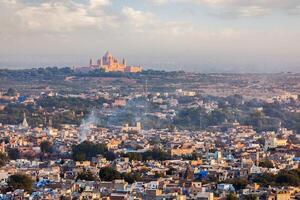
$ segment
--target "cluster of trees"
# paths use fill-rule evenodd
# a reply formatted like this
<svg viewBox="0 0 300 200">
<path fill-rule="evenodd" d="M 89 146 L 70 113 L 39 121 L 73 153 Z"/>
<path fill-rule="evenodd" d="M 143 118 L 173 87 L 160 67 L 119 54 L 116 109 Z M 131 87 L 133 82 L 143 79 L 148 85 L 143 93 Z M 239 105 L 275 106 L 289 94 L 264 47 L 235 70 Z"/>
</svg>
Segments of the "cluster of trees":
<svg viewBox="0 0 300 200">
<path fill-rule="evenodd" d="M 12 103 L 7 105 L 4 109 L 0 111 L 0 122 L 4 124 L 18 124 L 22 123 L 24 113 L 26 114 L 27 120 L 30 126 L 36 127 L 42 124 L 43 125 L 51 119 L 53 127 L 58 128 L 63 124 L 74 124 L 79 125 L 84 117 L 89 113 L 88 110 L 95 107 L 100 107 L 104 102 L 109 103 L 108 101 L 102 98 L 95 100 L 91 100 L 79 98 L 52 97 L 51 97 L 45 97 L 38 100 L 36 105 L 32 105 L 14 104 Z M 47 112 L 52 112 L 56 109 L 61 108 L 67 109 L 69 111 L 61 112 L 57 112 L 50 116 L 45 116 L 44 112 L 38 108 L 43 107 Z"/>
<path fill-rule="evenodd" d="M 16 80 L 45 80 L 62 79 L 67 76 L 88 77 L 117 77 L 134 78 L 138 78 L 146 76 L 155 76 L 155 77 L 159 76 L 164 77 L 164 75 L 168 74 L 173 75 L 171 74 L 176 74 L 179 72 L 170 72 L 150 70 L 144 70 L 140 73 L 134 73 L 112 72 L 106 72 L 100 69 L 92 70 L 94 71 L 85 72 L 75 71 L 72 69 L 68 67 L 59 68 L 57 67 L 47 67 L 45 68 L 37 68 L 18 70 L 12 70 L 4 69 L 0 70 L 0 77 L 13 79 Z"/>
<path fill-rule="evenodd" d="M 16 96 L 18 94 L 16 89 L 12 88 L 9 88 L 5 94 L 7 96 Z"/>
<path fill-rule="evenodd" d="M 15 190 L 16 189 L 23 189 L 28 192 L 32 192 L 32 188 L 33 184 L 34 181 L 28 176 L 24 174 L 14 174 L 9 177 L 7 182 L 8 184 L 8 190 L 11 191 Z"/>
<path fill-rule="evenodd" d="M 269 168 L 274 168 L 274 167 L 273 163 L 269 160 L 265 159 L 267 160 L 260 161 L 259 164 L 260 167 Z"/>
<path fill-rule="evenodd" d="M 102 155 L 105 157 L 109 160 L 113 160 L 117 157 L 116 156 L 113 152 L 108 151 L 108 150 L 105 144 L 97 144 L 87 141 L 85 141 L 81 143 L 72 147 L 72 156 L 75 161 L 81 161 L 90 160 L 98 155 Z"/>
<path fill-rule="evenodd" d="M 91 160 L 92 157 L 96 157 L 97 155 L 101 155 L 105 157 L 107 159 L 112 161 L 118 157 L 119 156 L 113 153 L 113 152 L 108 150 L 105 144 L 97 144 L 87 141 L 85 141 L 81 143 L 72 147 L 72 156 L 75 161 L 80 161 Z M 171 158 L 169 154 L 166 152 L 160 149 L 155 149 L 153 150 L 141 153 L 130 153 L 126 154 L 129 158 L 131 160 L 147 161 L 148 160 L 161 160 L 159 161 L 167 160 Z"/>
<path fill-rule="evenodd" d="M 23 118 L 24 111 L 27 115 L 28 112 L 27 109 L 24 105 L 14 104 L 8 104 L 4 109 L 0 111 L 0 123 L 7 124 L 19 124 L 22 122 Z"/>
<path fill-rule="evenodd" d="M 248 184 L 248 180 L 244 178 L 232 178 L 234 179 L 230 179 L 225 182 L 232 184 L 234 186 L 235 190 L 238 190 L 245 189 Z"/>
<path fill-rule="evenodd" d="M 61 68 L 55 67 L 49 67 L 45 68 L 37 68 L 18 70 L 12 70 L 4 69 L 0 70 L 0 77 L 9 78 L 16 80 L 31 80 L 35 79 L 40 80 L 50 80 L 50 79 L 62 77 L 69 76 L 73 75 L 74 73 L 72 69 L 68 67 Z"/>
<path fill-rule="evenodd" d="M 98 69 L 88 72 L 77 72 L 72 69 L 68 67 L 59 68 L 57 67 L 47 67 L 45 68 L 37 68 L 18 70 L 14 70 L 4 69 L 0 70 L 0 77 L 23 80 L 30 79 L 46 80 L 50 80 L 54 78 L 62 78 L 67 76 L 90 77 L 119 77 L 136 78 L 145 77 L 143 76 L 152 77 L 150 76 L 157 77 L 164 77 L 167 75 L 173 77 L 180 74 L 184 74 L 184 72 L 171 72 L 152 70 L 144 70 L 140 73 L 134 73 L 112 72 L 106 72 L 100 69 Z"/>
<path fill-rule="evenodd" d="M 209 126 L 218 125 L 224 122 L 227 116 L 227 115 L 226 111 L 221 109 L 219 110 L 215 110 L 211 112 L 207 113 L 205 110 L 200 107 L 196 108 L 181 109 L 178 114 L 175 118 L 174 117 L 173 124 L 180 128 L 185 129 L 190 129 L 195 130 L 204 129 L 208 127 Z"/>
<path fill-rule="evenodd" d="M 14 148 L 8 148 L 7 150 L 7 154 L 3 153 L 0 153 L 0 167 L 5 166 L 6 163 L 10 160 L 15 160 L 20 158 L 20 153 L 18 149 Z"/>
<path fill-rule="evenodd" d="M 141 179 L 141 175 L 138 173 L 121 173 L 110 167 L 102 167 L 99 172 L 99 176 L 102 181 L 112 181 L 118 179 L 123 179 L 127 182 L 131 184 L 132 183 L 136 181 L 140 181 Z"/>
<path fill-rule="evenodd" d="M 92 71 L 86 72 L 75 72 L 74 75 L 80 77 L 119 77 L 132 78 L 136 78 L 140 77 L 140 73 L 132 73 L 114 72 L 105 72 L 105 71 L 101 69 L 97 69 Z"/>
<path fill-rule="evenodd" d="M 6 154 L 2 153 L 0 153 L 0 167 L 5 166 L 5 165 L 9 160 L 9 159 Z"/>
<path fill-rule="evenodd" d="M 0 167 L 5 165 L 9 160 L 16 160 L 21 158 L 21 156 L 20 152 L 18 148 L 7 148 L 7 154 L 3 153 L 0 153 Z M 42 158 L 43 157 L 48 154 L 51 154 L 53 151 L 53 145 L 48 141 L 43 141 L 40 145 L 42 155 L 41 153 Z"/>
<path fill-rule="evenodd" d="M 92 172 L 90 171 L 85 171 L 80 173 L 79 173 L 76 179 L 77 180 L 94 181 L 96 180 L 96 178 Z"/>
<path fill-rule="evenodd" d="M 282 125 L 287 128 L 293 130 L 298 133 L 300 133 L 300 113 L 293 113 L 289 112 L 284 109 L 284 105 L 277 102 L 273 103 L 267 103 L 260 101 L 254 99 L 246 102 L 245 103 L 241 95 L 232 95 L 227 97 L 216 97 L 210 96 L 202 97 L 204 101 L 214 101 L 218 102 L 219 108 L 211 112 L 207 112 L 200 107 L 196 108 L 185 108 L 179 111 L 177 115 L 174 119 L 172 123 L 178 127 L 178 128 L 195 130 L 204 129 L 210 126 L 222 124 L 225 120 L 230 121 L 238 120 L 237 121 L 244 125 L 249 125 L 253 126 L 256 131 L 273 131 L 278 129 Z M 179 100 L 183 103 L 193 102 L 193 97 L 186 97 Z M 264 108 L 261 110 L 255 110 L 259 107 Z M 290 103 L 291 106 L 296 106 L 292 103 Z"/>
<path fill-rule="evenodd" d="M 241 119 L 240 121 L 246 124 L 252 125 L 255 129 L 257 131 L 277 130 L 281 123 L 282 126 L 295 131 L 295 132 L 300 133 L 300 113 L 293 113 L 288 111 L 283 108 L 285 108 L 285 104 L 281 104 L 277 102 L 271 103 L 257 102 L 253 105 L 249 102 L 247 102 L 243 107 L 243 111 L 246 115 L 246 119 Z M 261 107 L 264 109 L 261 111 L 257 111 L 248 113 L 245 111 L 253 106 L 254 107 Z M 287 105 L 288 106 L 295 106 L 292 102 Z"/>
<path fill-rule="evenodd" d="M 277 174 L 276 175 L 268 173 L 265 173 L 256 177 L 255 177 L 253 181 L 265 186 L 271 185 L 272 186 L 300 186 L 300 169 L 295 169 L 291 170 L 282 170 Z"/>
<path fill-rule="evenodd" d="M 129 153 L 127 154 L 130 160 L 146 161 L 149 160 L 157 160 L 161 161 L 171 159 L 170 154 L 160 149 L 152 149 L 154 150 L 144 152 L 142 153 Z"/>
<path fill-rule="evenodd" d="M 18 148 L 8 148 L 7 151 L 8 156 L 10 160 L 15 160 L 20 158 L 20 152 Z"/>
<path fill-rule="evenodd" d="M 52 116 L 45 116 L 44 112 L 38 109 L 38 106 L 17 104 L 8 104 L 4 109 L 0 111 L 0 122 L 4 124 L 14 124 L 16 125 L 22 123 L 24 113 L 26 113 L 26 117 L 29 125 L 33 127 L 36 127 L 40 125 L 46 125 L 45 122 L 46 122 L 51 118 L 53 123 L 53 127 L 58 128 L 59 128 L 61 124 L 67 124 L 65 123 L 76 124 L 80 124 L 83 117 L 78 116 L 71 111 L 61 113 L 57 113 Z"/>
<path fill-rule="evenodd" d="M 45 156 L 49 156 L 53 151 L 54 150 L 53 147 L 52 143 L 48 141 L 42 141 L 40 145 L 41 153 L 41 158 L 42 160 Z"/>
<path fill-rule="evenodd" d="M 81 111 L 85 111 L 92 107 L 98 107 L 104 103 L 110 103 L 109 101 L 103 98 L 100 98 L 96 100 L 86 99 L 83 98 L 69 97 L 56 96 L 52 97 L 47 96 L 47 97 L 42 98 L 37 101 L 37 105 L 42 107 L 45 109 L 51 110 L 54 108 L 63 108 L 71 110 Z"/>
</svg>

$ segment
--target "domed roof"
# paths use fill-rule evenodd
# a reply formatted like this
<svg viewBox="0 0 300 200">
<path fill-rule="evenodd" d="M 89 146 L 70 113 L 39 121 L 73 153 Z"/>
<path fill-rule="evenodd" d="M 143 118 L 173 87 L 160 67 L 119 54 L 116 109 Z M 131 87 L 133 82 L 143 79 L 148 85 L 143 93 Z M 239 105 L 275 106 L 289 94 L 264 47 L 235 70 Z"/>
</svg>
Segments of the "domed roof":
<svg viewBox="0 0 300 200">
<path fill-rule="evenodd" d="M 113 57 L 111 53 L 108 51 L 107 51 L 104 56 L 105 57 L 109 58 L 107 57 Z"/>
</svg>

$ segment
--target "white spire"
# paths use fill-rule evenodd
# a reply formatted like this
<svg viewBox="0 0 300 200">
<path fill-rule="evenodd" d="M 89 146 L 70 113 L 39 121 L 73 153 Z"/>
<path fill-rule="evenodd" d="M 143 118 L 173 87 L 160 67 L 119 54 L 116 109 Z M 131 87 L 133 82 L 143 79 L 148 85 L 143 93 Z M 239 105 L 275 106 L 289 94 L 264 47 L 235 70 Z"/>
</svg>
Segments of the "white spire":
<svg viewBox="0 0 300 200">
<path fill-rule="evenodd" d="M 24 128 L 28 128 L 29 126 L 26 119 L 26 115 L 24 111 L 24 113 L 22 125 Z"/>
</svg>

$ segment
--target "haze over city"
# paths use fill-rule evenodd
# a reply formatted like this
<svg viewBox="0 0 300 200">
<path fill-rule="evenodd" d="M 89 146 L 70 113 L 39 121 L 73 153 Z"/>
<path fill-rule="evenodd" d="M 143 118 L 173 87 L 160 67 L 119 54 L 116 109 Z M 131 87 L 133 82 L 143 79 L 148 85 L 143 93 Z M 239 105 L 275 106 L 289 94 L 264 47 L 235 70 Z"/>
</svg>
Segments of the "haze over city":
<svg viewBox="0 0 300 200">
<path fill-rule="evenodd" d="M 37 0 L 0 0 L 0 68 L 25 68 L 55 66 L 63 67 L 82 66 L 88 66 L 88 61 L 91 57 L 96 58 L 102 56 L 106 50 L 112 51 L 117 58 L 127 58 L 129 64 L 141 64 L 146 69 L 181 70 L 203 72 L 278 72 L 285 71 L 300 72 L 300 56 L 300 38 L 300 2 L 296 0 L 254 0 L 250 1 L 244 0 L 62 0 L 49 0 L 45 1 Z"/>
</svg>

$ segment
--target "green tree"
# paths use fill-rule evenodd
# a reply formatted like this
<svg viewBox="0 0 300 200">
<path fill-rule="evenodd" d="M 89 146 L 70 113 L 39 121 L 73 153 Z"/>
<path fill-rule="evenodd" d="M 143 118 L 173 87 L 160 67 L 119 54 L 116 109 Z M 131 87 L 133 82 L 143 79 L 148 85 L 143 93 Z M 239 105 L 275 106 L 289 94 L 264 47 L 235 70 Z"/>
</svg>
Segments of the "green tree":
<svg viewBox="0 0 300 200">
<path fill-rule="evenodd" d="M 79 173 L 76 179 L 77 180 L 82 180 L 91 181 L 95 181 L 96 179 L 92 172 L 88 171 L 84 172 Z"/>
<path fill-rule="evenodd" d="M 233 193 L 231 193 L 227 195 L 226 200 L 238 200 L 237 195 Z"/>
<path fill-rule="evenodd" d="M 256 177 L 255 177 L 253 181 L 259 183 L 264 186 L 270 186 L 268 185 L 275 186 L 300 186 L 300 171 L 299 169 L 296 169 L 292 170 L 281 170 L 278 174 L 274 175 L 275 174 L 265 173 L 260 175 Z"/>
<path fill-rule="evenodd" d="M 7 152 L 9 159 L 14 160 L 21 158 L 20 157 L 20 153 L 18 149 L 16 148 L 9 148 L 7 151 Z"/>
<path fill-rule="evenodd" d="M 260 184 L 264 186 L 273 185 L 275 185 L 276 177 L 274 174 L 270 173 L 265 173 L 261 174 L 257 176 L 253 179 L 253 181 Z"/>
<path fill-rule="evenodd" d="M 93 157 L 95 157 L 98 155 L 104 155 L 107 153 L 107 158 L 110 158 L 111 160 L 112 156 L 111 153 L 108 153 L 106 152 L 108 151 L 106 145 L 104 144 L 95 144 L 91 142 L 87 141 L 85 141 L 81 143 L 72 147 L 72 155 L 74 160 L 76 161 L 80 161 L 89 160 Z"/>
<path fill-rule="evenodd" d="M 227 182 L 232 184 L 236 190 L 245 189 L 245 188 L 248 184 L 248 180 L 244 178 L 232 178 L 234 179 L 230 179 L 225 182 Z"/>
<path fill-rule="evenodd" d="M 99 172 L 99 176 L 102 181 L 113 181 L 113 180 L 122 178 L 120 173 L 112 168 L 110 167 L 104 167 L 102 168 L 101 168 Z"/>
<path fill-rule="evenodd" d="M 0 153 L 0 167 L 4 166 L 8 161 L 9 160 L 6 154 L 2 153 Z"/>
<path fill-rule="evenodd" d="M 166 152 L 160 149 L 154 149 L 151 151 L 149 151 L 142 153 L 142 160 L 146 161 L 147 160 L 159 160 L 161 161 L 170 159 L 170 155 Z"/>
<path fill-rule="evenodd" d="M 108 151 L 104 153 L 104 156 L 107 160 L 112 161 L 116 159 L 117 157 L 117 156 L 114 152 L 110 151 Z"/>
<path fill-rule="evenodd" d="M 258 196 L 254 194 L 251 194 L 243 196 L 243 200 L 258 200 Z"/>
<path fill-rule="evenodd" d="M 7 96 L 16 96 L 17 95 L 17 91 L 13 88 L 9 88 L 6 93 Z"/>
<path fill-rule="evenodd" d="M 41 151 L 43 154 L 48 153 L 52 153 L 53 149 L 53 148 L 52 144 L 48 141 L 43 141 L 43 143 L 42 141 L 40 145 Z"/>
<path fill-rule="evenodd" d="M 266 159 L 267 160 L 260 161 L 259 164 L 260 167 L 269 168 L 274 168 L 274 166 L 272 162 L 270 160 Z"/>
<path fill-rule="evenodd" d="M 300 186 L 300 180 L 299 175 L 295 173 L 292 171 L 283 171 L 279 173 L 276 178 L 276 183 L 280 184 L 278 185 L 293 186 Z"/>
<path fill-rule="evenodd" d="M 166 171 L 166 175 L 173 175 L 173 174 L 176 170 L 172 167 L 171 167 Z"/>
<path fill-rule="evenodd" d="M 9 177 L 7 183 L 8 183 L 8 187 L 12 190 L 19 189 L 23 189 L 28 192 L 31 192 L 32 190 L 33 180 L 28 176 L 24 174 L 14 174 Z"/>
<path fill-rule="evenodd" d="M 141 179 L 141 177 L 139 173 L 123 173 L 122 176 L 124 180 L 130 184 L 134 183 L 136 181 L 140 181 Z"/>
</svg>

